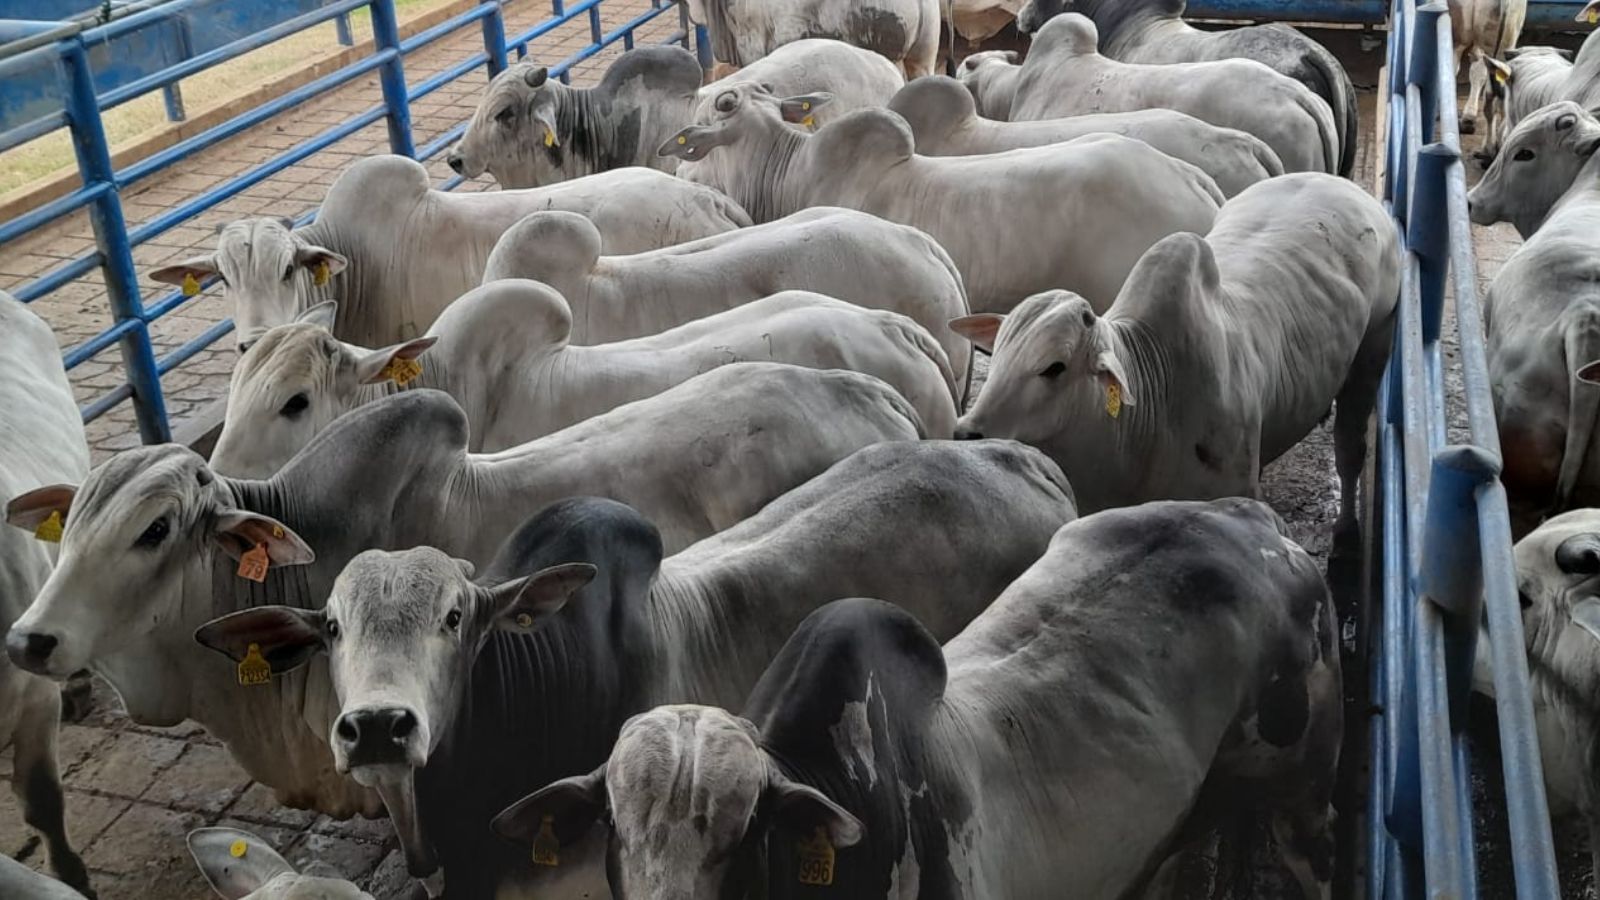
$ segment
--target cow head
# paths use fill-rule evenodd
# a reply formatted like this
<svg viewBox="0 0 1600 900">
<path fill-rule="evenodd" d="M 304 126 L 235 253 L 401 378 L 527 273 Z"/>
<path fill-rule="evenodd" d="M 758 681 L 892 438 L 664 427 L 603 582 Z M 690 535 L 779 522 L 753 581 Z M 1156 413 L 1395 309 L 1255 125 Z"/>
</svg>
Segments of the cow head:
<svg viewBox="0 0 1600 900">
<path fill-rule="evenodd" d="M 1030 35 L 1036 33 L 1047 21 L 1061 14 L 1077 11 L 1077 3 L 1073 0 L 1027 0 L 1017 12 L 1016 23 L 1019 32 Z"/>
<path fill-rule="evenodd" d="M 30 530 L 63 525 L 59 563 L 27 612 L 14 623 L 6 640 L 8 655 L 16 665 L 38 674 L 60 679 L 129 645 L 182 615 L 186 589 L 210 592 L 213 556 L 220 551 L 237 560 L 247 553 L 263 554 L 267 568 L 308 564 L 315 558 L 310 548 L 288 528 L 273 518 L 234 508 L 230 491 L 217 480 L 202 458 L 186 448 L 169 444 L 143 447 L 121 453 L 94 469 L 80 489 L 62 485 L 37 489 L 14 498 L 7 507 L 7 522 Z"/>
<path fill-rule="evenodd" d="M 157 269 L 150 274 L 155 281 L 184 286 L 185 292 L 198 292 L 202 280 L 215 276 L 223 280 L 224 296 L 233 300 L 236 345 L 242 353 L 270 327 L 288 323 L 312 304 L 313 290 L 347 267 L 347 258 L 323 247 L 311 245 L 293 231 L 293 223 L 285 218 L 257 217 L 232 222 L 220 229 L 216 251 Z"/>
<path fill-rule="evenodd" d="M 397 378 L 396 361 L 414 360 L 437 341 L 432 337 L 419 338 L 377 350 L 368 350 L 337 341 L 330 332 L 334 304 L 327 302 L 308 309 L 292 324 L 272 328 L 244 353 L 235 366 L 230 386 L 223 428 L 210 457 L 214 471 L 237 478 L 269 478 L 324 428 L 359 403 L 362 386 L 383 383 Z"/>
<path fill-rule="evenodd" d="M 1541 108 L 1521 121 L 1510 133 L 1490 168 L 1468 196 L 1471 220 L 1484 226 L 1501 221 L 1511 221 L 1526 239 L 1543 223 L 1558 200 L 1571 188 L 1580 171 L 1592 161 L 1600 147 L 1600 123 L 1594 114 L 1567 100 Z"/>
<path fill-rule="evenodd" d="M 575 841 L 603 816 L 610 824 L 608 874 L 613 896 L 627 900 L 693 900 L 697 898 L 765 896 L 764 846 L 770 835 L 792 841 L 826 840 L 831 847 L 849 847 L 861 840 L 863 828 L 857 819 L 816 789 L 790 780 L 761 746 L 755 725 L 724 710 L 697 706 L 664 706 L 633 717 L 623 726 L 609 760 L 593 773 L 557 781 L 519 801 L 496 817 L 492 827 L 501 835 L 533 846 L 536 859 L 542 852 L 559 854 L 561 845 Z"/>
<path fill-rule="evenodd" d="M 673 156 L 691 162 L 701 161 L 712 149 L 734 143 L 771 130 L 782 130 L 786 124 L 806 124 L 816 108 L 832 101 L 832 94 L 822 93 L 784 98 L 775 97 L 768 85 L 751 82 L 740 82 L 729 85 L 701 104 L 695 124 L 683 129 L 656 151 L 660 157 Z"/>
<path fill-rule="evenodd" d="M 1074 293 L 1056 290 L 1029 297 L 1008 316 L 984 314 L 953 319 L 951 328 L 994 356 L 989 377 L 975 405 L 956 423 L 956 438 L 1011 437 L 1044 448 L 1077 422 L 1127 415 L 1125 408 L 1136 404 L 1118 344 L 1108 323 L 1095 314 L 1087 301 Z"/>
<path fill-rule="evenodd" d="M 204 877 L 218 895 L 226 900 L 372 900 L 371 896 L 343 878 L 298 873 L 293 866 L 264 841 L 248 832 L 222 827 L 209 827 L 195 830 L 188 835 L 187 841 L 191 854 Z"/>
<path fill-rule="evenodd" d="M 561 169 L 566 139 L 560 130 L 558 113 L 563 86 L 550 79 L 547 67 L 524 63 L 510 66 L 492 80 L 462 136 L 446 157 L 451 169 L 467 178 L 475 178 L 487 172 L 505 189 L 538 187 L 559 182 L 568 177 Z"/>
<path fill-rule="evenodd" d="M 1600 694 L 1600 512 L 1585 508 L 1551 518 L 1516 544 L 1514 550 L 1526 645 L 1536 678 L 1550 678 L 1560 683 L 1561 689 L 1546 695 L 1579 699 L 1584 717 L 1593 715 L 1593 698 Z"/>
<path fill-rule="evenodd" d="M 399 552 L 367 551 L 355 557 L 338 576 L 324 610 L 308 610 L 285 606 L 255 607 L 215 619 L 195 632 L 198 642 L 242 662 L 255 646 L 276 676 L 295 669 L 324 652 L 340 707 L 329 737 L 337 770 L 352 775 L 359 784 L 378 789 L 396 822 L 414 875 L 431 872 L 432 852 L 416 826 L 410 790 L 410 772 L 425 765 L 459 711 L 476 657 L 495 628 L 528 632 L 561 608 L 597 571 L 589 564 L 562 564 L 489 588 L 473 583 L 471 565 L 427 546 Z"/>
</svg>

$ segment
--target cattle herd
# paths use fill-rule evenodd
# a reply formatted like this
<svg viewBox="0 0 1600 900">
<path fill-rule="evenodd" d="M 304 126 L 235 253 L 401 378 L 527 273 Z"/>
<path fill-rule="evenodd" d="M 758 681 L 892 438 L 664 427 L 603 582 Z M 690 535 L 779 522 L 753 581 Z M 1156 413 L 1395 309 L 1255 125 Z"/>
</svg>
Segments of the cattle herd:
<svg viewBox="0 0 1600 900">
<path fill-rule="evenodd" d="M 354 162 L 332 185 L 314 225 L 258 216 L 221 227 L 214 251 L 150 273 L 193 294 L 219 281 L 238 331 L 223 429 L 208 459 L 179 444 L 129 449 L 93 468 L 52 330 L 20 304 L 0 294 L 0 528 L 0 618 L 10 665 L 0 664 L 0 743 L 14 747 L 14 787 L 60 882 L 0 856 L 0 896 L 93 897 L 89 875 L 67 836 L 57 762 L 58 680 L 93 669 L 140 724 L 200 723 L 282 804 L 336 816 L 388 816 L 418 896 L 465 898 L 1169 898 L 1189 888 L 1185 858 L 1241 816 L 1265 822 L 1289 894 L 1327 897 L 1333 865 L 1332 804 L 1344 719 L 1337 620 L 1323 573 L 1261 498 L 1260 473 L 1331 415 L 1342 504 L 1335 537 L 1355 541 L 1370 421 L 1392 339 L 1403 264 L 1393 219 L 1350 175 L 1359 132 L 1354 87 L 1328 50 L 1281 24 L 1202 31 L 1182 21 L 1183 0 L 1027 0 L 1016 20 L 1030 51 L 977 51 L 937 76 L 939 0 L 689 1 L 731 74 L 705 85 L 696 58 L 676 46 L 628 50 L 593 88 L 571 88 L 530 63 L 494 77 L 448 165 L 503 189 L 461 196 L 436 190 L 418 162 L 388 155 Z M 1469 198 L 1474 222 L 1512 221 L 1526 241 L 1488 285 L 1486 325 L 1551 807 L 1600 827 L 1595 696 L 1600 686 L 1600 447 L 1600 31 L 1576 54 L 1514 46 L 1523 14 L 1513 1 L 1463 0 L 1457 19 L 1494 161 Z M 300 873 L 257 835 L 211 827 L 190 834 L 190 852 L 220 896 L 272 900 L 367 897 L 334 873 Z"/>
</svg>

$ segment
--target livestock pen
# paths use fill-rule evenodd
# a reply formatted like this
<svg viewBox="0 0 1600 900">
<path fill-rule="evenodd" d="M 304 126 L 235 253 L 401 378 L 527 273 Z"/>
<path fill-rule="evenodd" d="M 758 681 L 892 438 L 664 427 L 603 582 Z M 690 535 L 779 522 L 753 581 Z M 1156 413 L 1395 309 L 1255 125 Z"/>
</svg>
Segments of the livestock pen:
<svg viewBox="0 0 1600 900">
<path fill-rule="evenodd" d="M 647 41 L 682 41 L 710 60 L 682 8 L 666 0 L 552 0 L 552 4 L 459 0 L 405 27 L 392 0 L 313 0 L 265 5 L 241 0 L 171 0 L 107 5 L 93 20 L 34 21 L 39 3 L 0 6 L 0 81 L 0 152 L 64 127 L 71 135 L 78 186 L 33 207 L 0 214 L 0 286 L 33 305 L 58 331 L 98 457 L 140 441 L 191 440 L 214 426 L 233 353 L 217 300 L 151 284 L 141 273 L 206 246 L 214 223 L 270 211 L 309 221 L 333 171 L 364 153 L 388 151 L 424 160 L 445 189 L 462 186 L 437 160 L 460 133 L 484 79 L 529 52 L 564 78 L 590 76 L 604 55 Z M 1354 605 L 1345 635 L 1349 672 L 1368 672 L 1370 690 L 1352 690 L 1346 762 L 1366 807 L 1341 811 L 1364 830 L 1345 834 L 1343 892 L 1377 897 L 1488 896 L 1480 882 L 1466 705 L 1478 618 L 1485 614 L 1497 673 L 1504 809 L 1517 897 L 1561 896 L 1531 717 L 1507 521 L 1478 315 L 1479 264 L 1465 210 L 1465 168 L 1456 124 L 1448 16 L 1442 3 L 1370 0 L 1207 0 L 1189 4 L 1191 17 L 1388 26 L 1387 66 L 1377 96 L 1383 124 L 1380 186 L 1407 252 L 1398 334 L 1380 409 L 1372 487 L 1372 601 Z M 347 824 L 272 807 L 267 791 L 239 780 L 222 750 L 191 728 L 128 728 L 70 729 L 62 753 L 72 797 L 68 820 L 106 896 L 190 896 L 193 872 L 151 864 L 183 852 L 148 837 L 196 823 L 236 822 L 362 879 L 377 896 L 403 878 L 382 822 Z M 341 46 L 297 84 L 232 104 L 223 114 L 189 120 L 179 83 L 319 27 L 336 29 Z M 136 157 L 115 152 L 102 113 L 155 92 L 175 124 L 166 143 Z M 42 858 L 12 807 L 0 802 L 0 850 L 39 867 Z M 1530 2 L 1529 28 L 1554 28 L 1571 20 L 1579 0 Z M 359 11 L 370 15 L 372 39 L 358 46 L 348 20 Z M 1446 428 L 1455 408 L 1464 409 L 1466 428 Z"/>
</svg>

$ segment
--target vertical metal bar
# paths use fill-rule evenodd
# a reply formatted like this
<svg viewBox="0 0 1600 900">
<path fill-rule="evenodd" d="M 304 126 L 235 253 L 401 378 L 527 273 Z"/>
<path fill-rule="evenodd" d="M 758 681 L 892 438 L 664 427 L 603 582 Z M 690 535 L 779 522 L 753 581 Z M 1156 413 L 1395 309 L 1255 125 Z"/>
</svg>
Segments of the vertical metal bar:
<svg viewBox="0 0 1600 900">
<path fill-rule="evenodd" d="M 141 437 L 146 444 L 170 441 L 170 431 L 156 362 L 151 345 L 137 276 L 126 234 L 126 225 L 115 188 L 114 172 L 102 123 L 91 70 L 81 36 L 75 36 L 58 44 L 66 77 L 67 113 L 82 181 L 85 185 L 108 184 L 114 189 L 103 192 L 88 209 L 102 263 L 111 308 L 116 321 L 133 323 L 119 343 Z"/>
<path fill-rule="evenodd" d="M 483 0 L 484 4 L 492 5 L 493 11 L 481 20 L 485 50 L 488 57 L 488 73 L 490 80 L 506 69 L 508 62 L 502 3 L 498 0 Z"/>
<path fill-rule="evenodd" d="M 1460 158 L 1455 151 L 1443 144 L 1430 144 L 1418 150 L 1410 218 L 1407 224 L 1407 246 L 1418 256 L 1419 264 L 1423 341 L 1429 343 L 1438 341 L 1442 328 L 1446 276 L 1449 268 L 1449 238 L 1445 206 L 1445 182 L 1448 164 Z"/>
<path fill-rule="evenodd" d="M 1420 90 L 1421 129 L 1415 134 L 1418 147 L 1433 142 L 1436 113 L 1440 99 L 1440 87 L 1437 77 L 1437 36 L 1442 18 L 1448 28 L 1448 8 L 1442 0 L 1431 0 L 1416 8 L 1411 30 L 1411 55 L 1407 72 L 1409 81 Z M 1450 87 L 1449 99 L 1454 102 L 1454 83 Z"/>
<path fill-rule="evenodd" d="M 408 95 L 405 79 L 403 60 L 400 50 L 400 38 L 393 0 L 374 0 L 371 6 L 375 45 L 380 50 L 391 50 L 394 56 L 380 67 L 380 83 L 386 106 L 390 148 L 394 154 L 415 158 L 415 150 L 412 137 Z"/>
<path fill-rule="evenodd" d="M 174 122 L 183 121 L 186 116 L 180 84 L 174 82 L 165 86 L 162 92 L 168 120 Z M 178 15 L 172 20 L 175 34 L 175 41 L 179 63 L 187 60 L 192 54 L 192 44 L 187 15 Z"/>
<path fill-rule="evenodd" d="M 696 24 L 693 29 L 695 46 L 695 52 L 703 70 L 708 72 L 712 70 L 715 62 L 707 28 L 703 25 Z M 684 17 L 687 22 L 686 3 Z"/>
<path fill-rule="evenodd" d="M 349 16 L 345 13 L 337 16 L 334 21 L 337 41 L 342 46 L 353 46 L 354 42 Z"/>
</svg>

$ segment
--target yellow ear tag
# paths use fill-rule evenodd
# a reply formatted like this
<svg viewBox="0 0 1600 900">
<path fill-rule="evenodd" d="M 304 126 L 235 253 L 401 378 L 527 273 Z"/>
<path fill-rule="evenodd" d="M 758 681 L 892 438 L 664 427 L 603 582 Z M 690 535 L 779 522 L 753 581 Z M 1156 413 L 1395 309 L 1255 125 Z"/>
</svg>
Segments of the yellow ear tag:
<svg viewBox="0 0 1600 900">
<path fill-rule="evenodd" d="M 533 624 L 533 617 L 528 613 L 524 612 L 518 614 L 515 619 L 517 626 L 524 628 L 530 628 Z"/>
<path fill-rule="evenodd" d="M 1113 383 L 1106 386 L 1106 399 L 1105 408 L 1108 415 L 1115 419 L 1119 416 L 1122 406 L 1121 390 L 1119 385 Z"/>
<path fill-rule="evenodd" d="M 835 850 L 824 827 L 818 826 L 812 839 L 800 841 L 797 845 L 797 853 L 799 857 L 799 882 L 806 885 L 829 886 L 834 882 Z"/>
<path fill-rule="evenodd" d="M 269 568 L 270 558 L 265 543 L 260 543 L 242 555 L 240 559 L 237 576 L 260 583 L 264 582 Z"/>
<path fill-rule="evenodd" d="M 677 144 L 684 145 L 688 142 L 686 136 L 679 135 L 676 140 Z"/>
<path fill-rule="evenodd" d="M 253 686 L 269 684 L 271 676 L 271 667 L 262 655 L 258 644 L 252 643 L 248 645 L 246 656 L 237 666 L 237 679 L 240 686 Z M 241 848 L 234 856 L 242 856 L 243 852 Z M 243 841 L 235 843 L 235 847 L 242 847 Z"/>
<path fill-rule="evenodd" d="M 245 840 L 241 839 L 237 839 L 231 844 L 229 852 L 232 857 L 237 859 L 241 859 L 245 857 L 247 852 L 248 846 Z"/>
<path fill-rule="evenodd" d="M 801 124 L 808 128 L 814 128 L 814 116 L 809 114 L 802 119 Z"/>
<path fill-rule="evenodd" d="M 543 142 L 546 148 L 552 147 L 557 142 L 554 133 L 547 128 L 545 131 Z"/>
<path fill-rule="evenodd" d="M 34 535 L 38 540 L 55 543 L 59 543 L 62 539 L 64 523 L 60 511 L 56 510 L 47 518 L 36 527 Z"/>
<path fill-rule="evenodd" d="M 317 264 L 313 271 L 313 276 L 314 285 L 319 286 L 323 286 L 327 284 L 331 276 L 331 269 L 328 261 L 324 259 Z"/>
<path fill-rule="evenodd" d="M 185 274 L 182 284 L 182 294 L 187 297 L 192 297 L 199 294 L 201 287 L 199 281 L 192 272 Z"/>
<path fill-rule="evenodd" d="M 1600 23 L 1600 8 L 1590 8 L 1586 14 L 1586 20 L 1590 25 Z"/>
<path fill-rule="evenodd" d="M 394 357 L 379 374 L 384 377 L 394 381 L 398 386 L 403 386 L 421 374 L 423 370 L 422 364 L 413 359 Z"/>
<path fill-rule="evenodd" d="M 1494 71 L 1494 78 L 1497 83 L 1502 84 L 1506 84 L 1508 77 L 1504 70 L 1496 69 Z"/>
<path fill-rule="evenodd" d="M 543 815 L 540 829 L 533 842 L 532 861 L 535 865 L 554 867 L 559 866 L 559 842 L 554 832 L 552 815 Z"/>
</svg>

